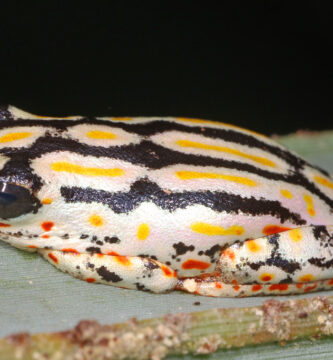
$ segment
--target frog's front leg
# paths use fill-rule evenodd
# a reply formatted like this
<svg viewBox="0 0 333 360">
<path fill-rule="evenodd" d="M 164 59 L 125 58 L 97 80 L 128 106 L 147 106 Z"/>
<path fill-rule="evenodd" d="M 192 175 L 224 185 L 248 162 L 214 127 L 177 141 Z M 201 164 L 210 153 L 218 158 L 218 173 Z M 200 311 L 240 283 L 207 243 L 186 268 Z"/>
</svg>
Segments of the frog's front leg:
<svg viewBox="0 0 333 360">
<path fill-rule="evenodd" d="M 145 290 L 158 293 L 168 291 L 174 289 L 177 283 L 177 274 L 169 267 L 153 259 L 141 257 L 131 257 L 115 255 L 95 254 L 85 254 L 52 250 L 40 249 L 37 251 L 47 260 L 59 269 L 75 277 L 89 282 L 93 282 L 131 289 Z"/>
<path fill-rule="evenodd" d="M 194 278 L 181 279 L 178 288 L 187 291 L 210 296 L 224 296 L 228 297 L 261 295 L 301 293 L 333 288 L 333 226 L 307 226 L 240 243 L 236 243 L 226 249 L 222 252 L 214 274 L 208 274 Z"/>
</svg>

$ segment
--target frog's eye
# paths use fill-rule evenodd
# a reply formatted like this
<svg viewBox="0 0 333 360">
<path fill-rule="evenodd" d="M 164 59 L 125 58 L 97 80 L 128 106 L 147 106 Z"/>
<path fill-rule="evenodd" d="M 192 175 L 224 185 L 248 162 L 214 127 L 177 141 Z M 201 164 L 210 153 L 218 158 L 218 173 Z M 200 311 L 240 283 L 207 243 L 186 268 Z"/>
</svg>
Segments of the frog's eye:
<svg viewBox="0 0 333 360">
<path fill-rule="evenodd" d="M 34 207 L 33 202 L 32 196 L 29 190 L 21 186 L 3 182 L 0 182 L 0 218 L 5 219 L 14 218 L 32 211 Z"/>
</svg>

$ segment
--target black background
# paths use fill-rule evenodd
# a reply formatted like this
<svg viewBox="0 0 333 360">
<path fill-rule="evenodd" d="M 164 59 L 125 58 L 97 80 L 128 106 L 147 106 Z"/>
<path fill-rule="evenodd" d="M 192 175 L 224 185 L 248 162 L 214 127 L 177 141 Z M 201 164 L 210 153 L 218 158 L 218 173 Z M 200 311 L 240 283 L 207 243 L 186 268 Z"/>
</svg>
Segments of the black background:
<svg viewBox="0 0 333 360">
<path fill-rule="evenodd" d="M 332 128 L 332 60 L 331 54 L 333 7 L 322 1 L 257 1 L 203 2 L 188 1 L 168 2 L 122 1 L 57 2 L 46 1 L 9 1 L 6 8 L 2 5 L 0 17 L 1 44 L 0 49 L 0 102 L 12 104 L 25 110 L 42 115 L 61 115 L 77 114 L 86 115 L 145 116 L 160 115 L 198 117 L 229 122 L 268 134 L 275 133 L 288 133 L 297 129 L 321 129 Z"/>
</svg>

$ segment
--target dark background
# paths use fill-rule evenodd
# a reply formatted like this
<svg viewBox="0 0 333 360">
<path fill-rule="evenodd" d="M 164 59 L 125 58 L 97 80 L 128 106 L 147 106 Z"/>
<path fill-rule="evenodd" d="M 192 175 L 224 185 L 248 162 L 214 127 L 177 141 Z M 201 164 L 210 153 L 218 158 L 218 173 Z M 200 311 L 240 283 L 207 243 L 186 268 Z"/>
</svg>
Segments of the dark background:
<svg viewBox="0 0 333 360">
<path fill-rule="evenodd" d="M 323 1 L 258 1 L 202 2 L 188 1 L 169 2 L 121 1 L 57 2 L 46 1 L 10 1 L 0 14 L 0 102 L 12 104 L 25 110 L 42 115 L 65 115 L 69 114 L 131 116 L 169 115 L 205 118 L 229 122 L 268 134 L 275 133 L 288 133 L 297 129 L 327 129 L 333 127 L 332 86 L 332 7 Z"/>
</svg>

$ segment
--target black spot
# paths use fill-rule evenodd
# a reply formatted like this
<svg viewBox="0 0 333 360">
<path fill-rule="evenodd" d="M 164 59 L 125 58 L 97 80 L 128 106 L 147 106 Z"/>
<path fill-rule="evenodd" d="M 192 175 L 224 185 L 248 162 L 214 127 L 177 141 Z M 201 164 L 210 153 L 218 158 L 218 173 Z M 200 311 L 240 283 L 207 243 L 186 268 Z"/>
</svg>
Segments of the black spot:
<svg viewBox="0 0 333 360">
<path fill-rule="evenodd" d="M 110 282 L 118 282 L 123 280 L 120 276 L 113 272 L 111 272 L 104 266 L 100 266 L 102 267 L 96 268 L 96 272 L 100 275 L 103 280 Z"/>
<path fill-rule="evenodd" d="M 96 242 L 98 238 L 96 237 L 98 236 L 92 236 L 91 240 L 92 242 Z"/>
<path fill-rule="evenodd" d="M 102 245 L 104 244 L 103 241 L 98 240 L 97 242 L 96 240 L 96 244 L 101 246 Z"/>
<path fill-rule="evenodd" d="M 105 242 L 113 244 L 111 243 L 120 243 L 120 239 L 118 237 L 114 236 L 113 237 L 105 236 L 104 239 Z"/>
<path fill-rule="evenodd" d="M 204 252 L 206 256 L 210 257 L 211 260 L 214 260 L 215 256 L 216 253 L 221 251 L 221 246 L 217 244 L 217 245 L 212 246 L 212 247 Z"/>
<path fill-rule="evenodd" d="M 63 237 L 61 238 L 65 239 L 69 239 L 69 234 L 67 233 L 61 236 Z"/>
<path fill-rule="evenodd" d="M 158 260 L 156 256 L 155 255 L 145 254 L 140 254 L 136 256 L 140 257 L 145 258 L 146 258 L 150 259 L 149 258 L 157 261 Z"/>
<path fill-rule="evenodd" d="M 198 301 L 197 301 L 192 304 L 196 306 L 198 306 L 202 304 Z"/>
<path fill-rule="evenodd" d="M 93 263 L 87 262 L 87 267 L 93 269 L 95 268 L 95 265 Z"/>
<path fill-rule="evenodd" d="M 323 258 L 310 258 L 308 261 L 309 263 L 321 268 L 327 268 L 327 269 L 333 266 L 333 259 L 326 261 L 325 260 L 327 259 Z"/>
<path fill-rule="evenodd" d="M 145 291 L 149 291 L 149 289 L 144 286 L 145 285 L 139 283 L 135 283 L 137 290 Z"/>
<path fill-rule="evenodd" d="M 90 247 L 86 248 L 86 251 L 93 254 L 96 253 L 101 253 L 101 249 L 98 247 Z"/>
<path fill-rule="evenodd" d="M 81 234 L 80 239 L 85 239 L 89 237 L 89 235 L 85 234 Z"/>
<path fill-rule="evenodd" d="M 192 251 L 196 248 L 193 245 L 187 246 L 182 242 L 177 243 L 173 244 L 173 248 L 175 248 L 177 256 L 182 255 L 189 251 Z"/>
</svg>

